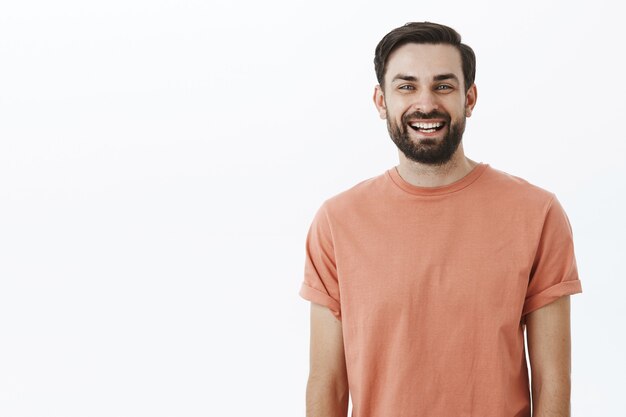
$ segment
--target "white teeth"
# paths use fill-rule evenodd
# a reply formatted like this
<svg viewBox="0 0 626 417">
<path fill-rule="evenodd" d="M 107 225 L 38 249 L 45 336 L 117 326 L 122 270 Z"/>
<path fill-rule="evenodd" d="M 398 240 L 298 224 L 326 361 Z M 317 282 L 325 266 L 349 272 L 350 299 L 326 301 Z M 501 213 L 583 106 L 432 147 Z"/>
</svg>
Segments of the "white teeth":
<svg viewBox="0 0 626 417">
<path fill-rule="evenodd" d="M 423 123 L 415 122 L 410 124 L 412 125 L 410 126 L 421 129 L 433 129 L 437 128 L 442 127 L 444 123 L 443 122 L 431 123 Z"/>
</svg>

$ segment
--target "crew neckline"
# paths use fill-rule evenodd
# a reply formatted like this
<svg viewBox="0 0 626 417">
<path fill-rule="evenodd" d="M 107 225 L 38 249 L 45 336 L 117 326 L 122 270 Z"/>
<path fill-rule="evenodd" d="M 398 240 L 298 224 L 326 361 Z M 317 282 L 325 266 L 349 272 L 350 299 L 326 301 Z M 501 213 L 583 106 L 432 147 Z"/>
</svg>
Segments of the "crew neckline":
<svg viewBox="0 0 626 417">
<path fill-rule="evenodd" d="M 413 185 L 402 178 L 399 173 L 396 165 L 386 171 L 387 176 L 391 179 L 393 183 L 403 190 L 413 195 L 430 196 L 449 194 L 460 190 L 468 186 L 478 179 L 489 165 L 481 162 L 479 162 L 470 172 L 463 177 L 452 183 L 440 186 L 430 187 L 425 187 Z"/>
</svg>

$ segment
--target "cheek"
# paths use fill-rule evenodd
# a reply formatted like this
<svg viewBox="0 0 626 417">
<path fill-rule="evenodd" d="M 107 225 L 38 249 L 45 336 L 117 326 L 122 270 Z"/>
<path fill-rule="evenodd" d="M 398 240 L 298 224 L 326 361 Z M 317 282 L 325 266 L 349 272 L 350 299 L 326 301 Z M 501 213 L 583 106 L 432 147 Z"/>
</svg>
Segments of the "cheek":
<svg viewBox="0 0 626 417">
<path fill-rule="evenodd" d="M 404 107 L 395 105 L 397 106 L 388 106 L 387 109 L 387 117 L 397 122 L 397 123 L 401 123 L 402 119 L 403 116 L 407 113 L 408 109 Z"/>
<path fill-rule="evenodd" d="M 450 112 L 451 117 L 461 118 L 465 115 L 466 111 L 465 102 L 453 102 L 455 103 L 451 103 L 451 105 L 447 107 L 451 113 Z"/>
</svg>

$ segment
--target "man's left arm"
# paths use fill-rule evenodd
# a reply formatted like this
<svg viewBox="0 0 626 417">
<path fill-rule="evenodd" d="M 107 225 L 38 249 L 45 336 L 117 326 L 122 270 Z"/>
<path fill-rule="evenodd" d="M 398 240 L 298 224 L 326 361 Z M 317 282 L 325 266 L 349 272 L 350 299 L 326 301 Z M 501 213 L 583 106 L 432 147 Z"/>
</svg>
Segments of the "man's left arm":
<svg viewBox="0 0 626 417">
<path fill-rule="evenodd" d="M 531 366 L 533 417 L 570 417 L 571 365 L 570 305 L 570 295 L 563 296 L 541 308 L 527 314 L 526 321 L 529 357 Z"/>
</svg>

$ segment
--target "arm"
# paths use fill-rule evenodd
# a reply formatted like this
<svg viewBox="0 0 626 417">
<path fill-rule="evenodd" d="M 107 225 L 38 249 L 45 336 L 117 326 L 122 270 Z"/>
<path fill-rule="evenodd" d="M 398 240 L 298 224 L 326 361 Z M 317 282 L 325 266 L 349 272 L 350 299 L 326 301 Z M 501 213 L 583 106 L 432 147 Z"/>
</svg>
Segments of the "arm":
<svg viewBox="0 0 626 417">
<path fill-rule="evenodd" d="M 310 369 L 306 393 L 306 417 L 346 417 L 348 410 L 348 401 L 349 393 L 341 322 L 332 313 L 328 308 L 311 302 Z"/>
<path fill-rule="evenodd" d="M 570 295 L 562 297 L 543 307 L 529 313 L 526 320 L 529 356 L 531 365 L 533 417 L 570 417 L 571 357 L 570 316 Z"/>
</svg>

